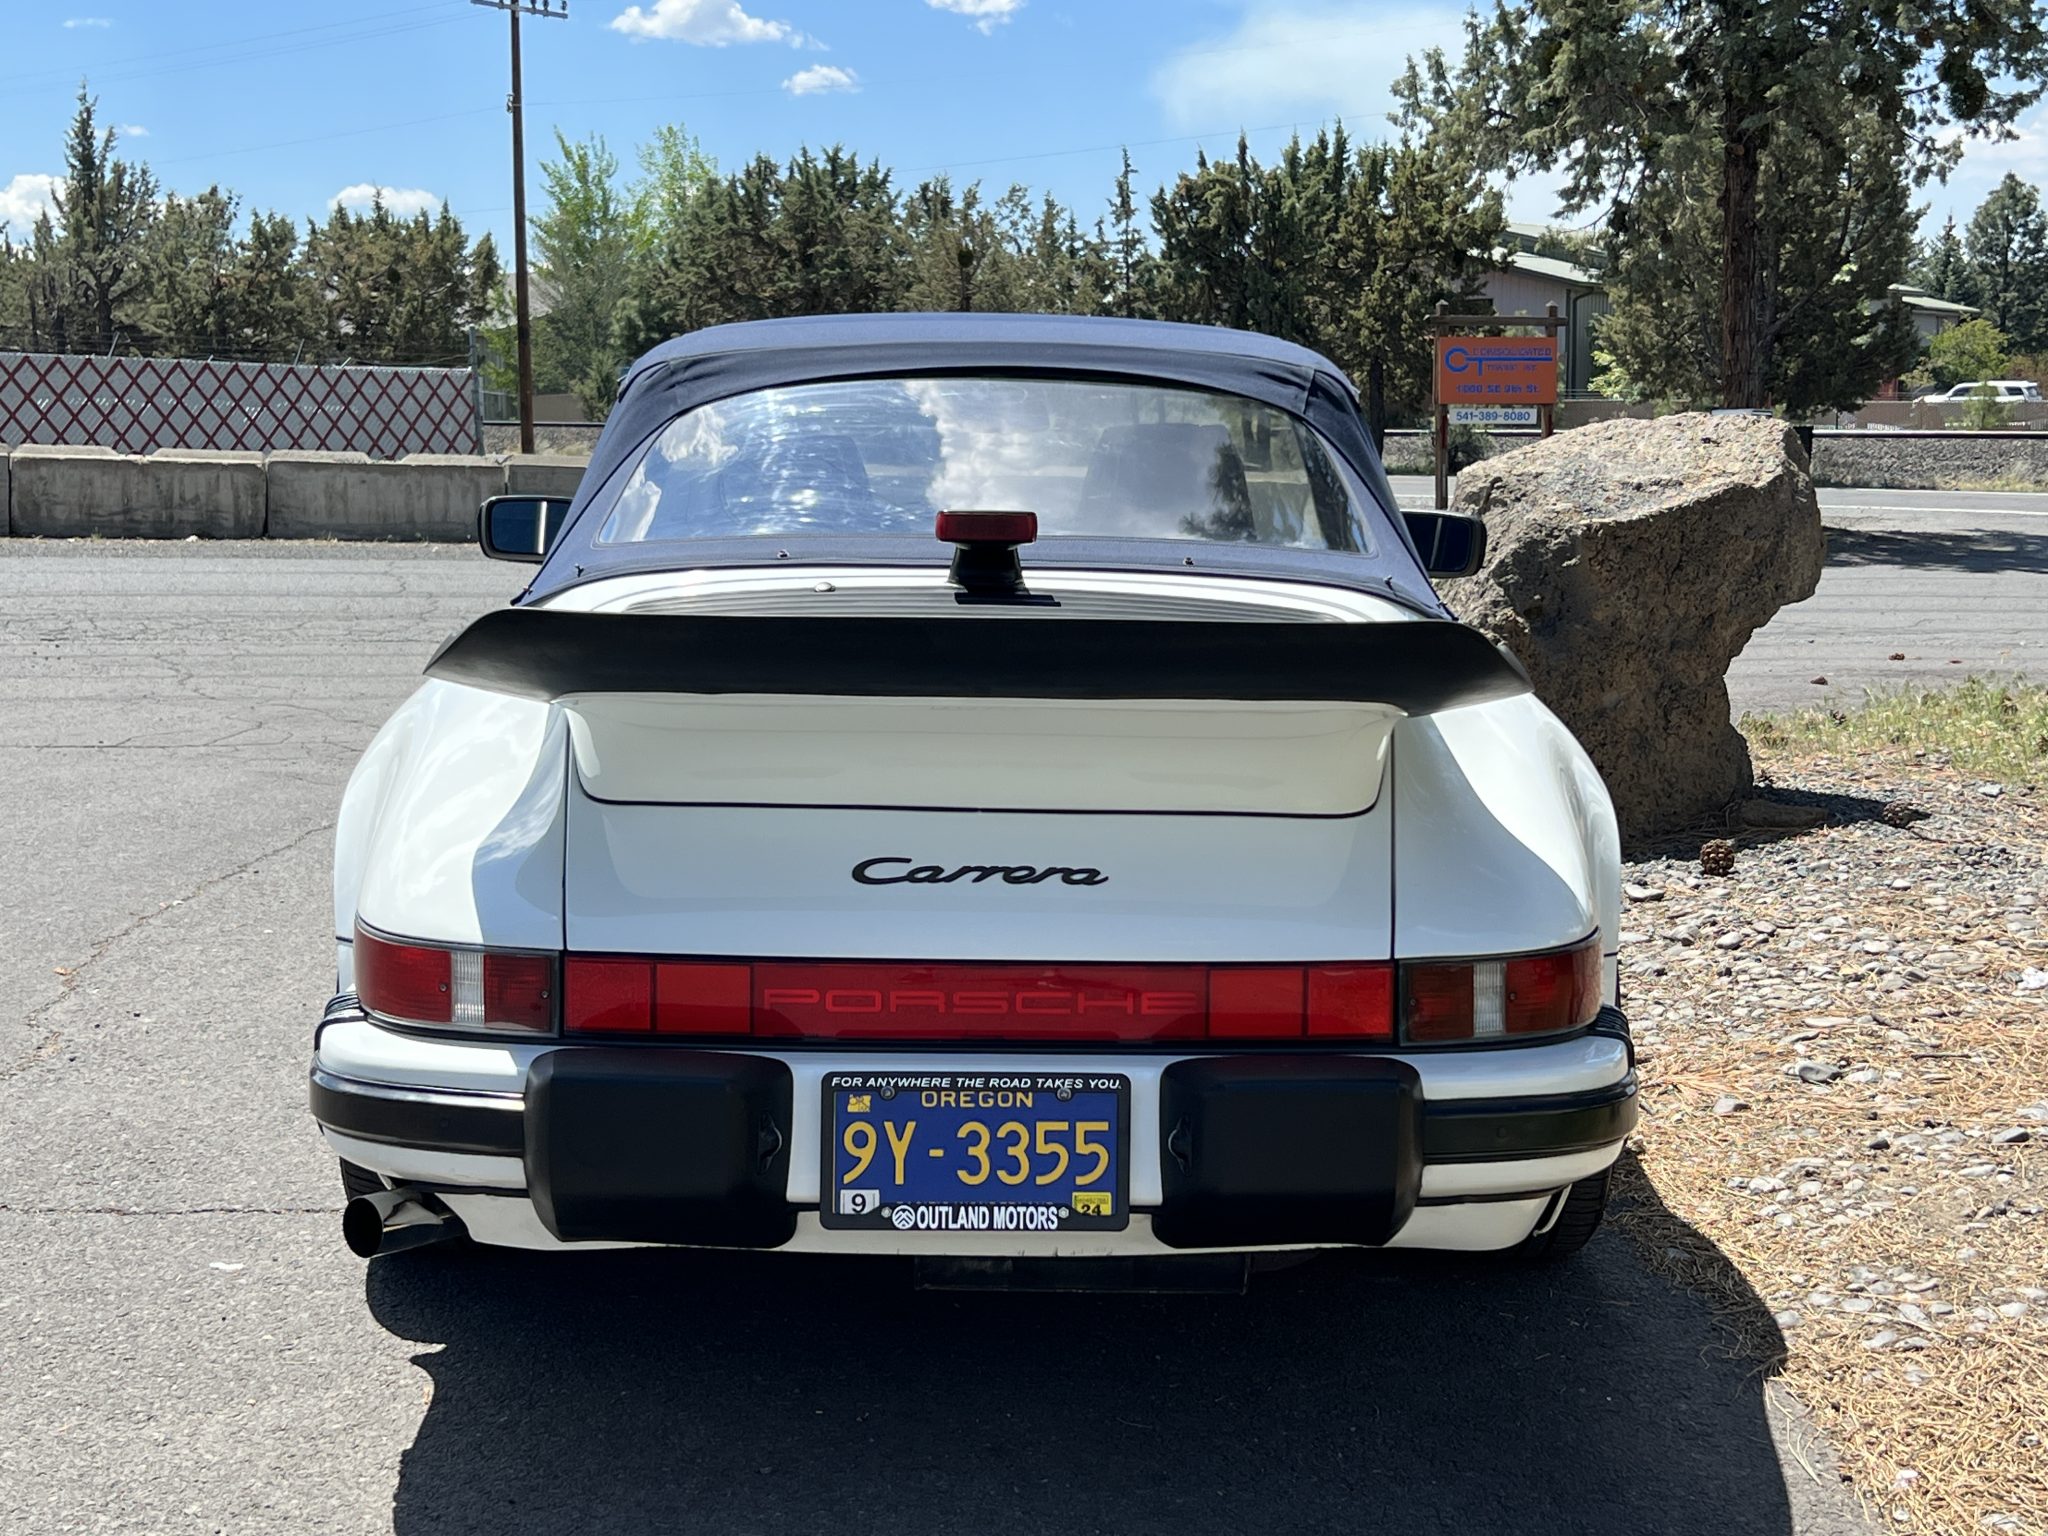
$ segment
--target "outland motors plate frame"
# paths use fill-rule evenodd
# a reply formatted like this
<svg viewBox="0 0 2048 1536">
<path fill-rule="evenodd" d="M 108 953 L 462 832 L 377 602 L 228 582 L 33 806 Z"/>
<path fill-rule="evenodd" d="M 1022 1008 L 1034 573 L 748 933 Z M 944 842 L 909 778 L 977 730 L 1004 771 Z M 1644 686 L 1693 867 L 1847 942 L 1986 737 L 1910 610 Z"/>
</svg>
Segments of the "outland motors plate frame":
<svg viewBox="0 0 2048 1536">
<path fill-rule="evenodd" d="M 1048 1236 L 1077 1231 L 1122 1231 L 1129 1226 L 1130 1079 L 1110 1073 L 953 1070 L 929 1072 L 832 1072 L 822 1081 L 820 1224 L 833 1229 L 915 1232 L 1035 1233 Z M 1040 1156 L 1038 1127 L 1042 1122 L 1075 1121 L 1097 1106 L 1108 1111 L 1110 1163 L 1102 1182 L 1077 1190 L 1071 1154 L 1053 1185 L 1035 1186 Z M 883 1114 L 880 1106 L 907 1099 L 921 1118 L 944 1128 L 908 1147 L 902 1183 L 888 1177 L 894 1152 L 889 1141 L 877 1136 L 870 1168 L 856 1180 L 842 1181 L 841 1168 L 856 1156 L 843 1144 L 848 1115 Z M 998 1124 L 1013 1122 L 1029 1129 L 1027 1182 L 1009 1186 L 990 1174 L 982 1185 L 967 1186 L 954 1177 L 962 1153 L 956 1131 L 970 1120 L 981 1120 L 992 1132 L 986 1151 L 991 1158 L 1014 1155 L 995 1133 Z M 927 1096 L 991 1095 L 988 1105 L 926 1102 Z M 847 1111 L 848 1096 L 873 1094 L 875 1111 Z M 908 1200 L 891 1197 L 898 1188 L 912 1191 Z M 1029 1106 L 1016 1103 L 1018 1093 L 1034 1096 Z M 1107 1194 L 1108 1211 L 1098 1208 Z"/>
</svg>

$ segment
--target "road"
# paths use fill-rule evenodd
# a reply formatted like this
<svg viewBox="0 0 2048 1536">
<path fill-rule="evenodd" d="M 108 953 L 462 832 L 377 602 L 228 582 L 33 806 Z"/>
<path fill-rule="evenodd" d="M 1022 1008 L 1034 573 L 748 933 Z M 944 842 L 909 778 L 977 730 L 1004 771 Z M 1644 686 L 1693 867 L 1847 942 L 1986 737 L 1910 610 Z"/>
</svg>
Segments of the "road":
<svg viewBox="0 0 2048 1536">
<path fill-rule="evenodd" d="M 1864 1529 L 1809 1431 L 1749 1364 L 1728 1360 L 1704 1306 L 1646 1272 L 1627 1239 L 1604 1233 L 1573 1266 L 1543 1273 L 1448 1261 L 1334 1260 L 1267 1277 L 1244 1299 L 939 1295 L 910 1291 L 895 1265 L 680 1255 L 465 1258 L 434 1249 L 361 1265 L 340 1244 L 336 1177 L 303 1112 L 309 1027 L 332 982 L 326 866 L 337 799 L 354 757 L 444 633 L 511 592 L 518 574 L 455 548 L 61 543 L 0 545 L 0 1212 L 0 1533 L 791 1531 L 1233 1532 L 1284 1523 L 1299 1530 L 1847 1533 Z M 1967 565 L 1931 533 L 1850 548 L 1785 638 L 1871 575 L 1910 593 Z M 2039 586 L 2039 559 L 1987 574 Z M 1850 614 L 1888 599 L 1869 592 L 1837 603 Z"/>
<path fill-rule="evenodd" d="M 2048 494 L 1822 489 L 1818 494 L 1828 535 L 1828 564 L 1815 597 L 1784 610 L 1754 637 L 1728 673 L 1735 714 L 1858 702 L 1872 689 L 1946 685 L 1971 674 L 2048 676 Z M 1427 477 L 1396 476 L 1395 489 L 1405 507 L 1424 508 L 1431 502 Z"/>
</svg>

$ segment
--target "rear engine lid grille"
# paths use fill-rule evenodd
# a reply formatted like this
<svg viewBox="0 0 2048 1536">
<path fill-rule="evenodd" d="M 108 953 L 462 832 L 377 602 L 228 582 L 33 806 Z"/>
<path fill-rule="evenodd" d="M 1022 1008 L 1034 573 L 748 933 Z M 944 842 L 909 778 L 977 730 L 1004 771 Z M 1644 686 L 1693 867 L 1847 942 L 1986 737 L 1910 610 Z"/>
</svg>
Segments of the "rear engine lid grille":
<svg viewBox="0 0 2048 1536">
<path fill-rule="evenodd" d="M 951 587 L 845 586 L 825 581 L 801 590 L 726 590 L 662 595 L 632 602 L 618 611 L 634 614 L 679 614 L 710 617 L 733 616 L 826 618 L 943 617 L 1030 619 L 1098 619 L 1170 622 L 1317 623 L 1342 622 L 1342 615 L 1283 603 L 1261 603 L 1195 595 L 1090 591 L 1047 591 L 1057 605 L 961 604 Z"/>
</svg>

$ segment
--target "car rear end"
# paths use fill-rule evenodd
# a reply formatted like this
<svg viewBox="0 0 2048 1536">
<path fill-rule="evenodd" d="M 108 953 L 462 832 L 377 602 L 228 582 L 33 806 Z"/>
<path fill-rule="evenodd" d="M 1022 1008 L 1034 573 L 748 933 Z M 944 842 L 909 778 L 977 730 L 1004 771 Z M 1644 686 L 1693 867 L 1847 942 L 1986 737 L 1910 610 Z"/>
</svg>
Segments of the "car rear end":
<svg viewBox="0 0 2048 1536">
<path fill-rule="evenodd" d="M 424 887 L 440 878 L 474 892 L 474 871 L 381 860 L 361 885 L 345 959 L 351 984 L 319 1031 L 313 1106 L 342 1158 L 428 1196 L 480 1240 L 518 1245 L 670 1243 L 983 1257 L 1122 1255 L 1337 1244 L 1500 1249 L 1541 1232 L 1572 1186 L 1605 1169 L 1634 1118 L 1634 1083 L 1602 936 L 1598 847 L 1549 817 L 1565 755 L 1545 712 L 1503 672 L 1480 685 L 1506 695 L 1432 712 L 1375 699 L 1155 698 L 1130 668 L 1088 660 L 1100 698 L 910 696 L 900 675 L 876 695 L 607 692 L 524 706 L 558 718 L 560 804 L 527 843 L 525 883 L 560 888 L 556 942 L 459 946 L 417 938 Z M 1242 644 L 1313 694 L 1319 653 L 1367 640 L 1389 658 L 1443 638 L 1388 603 L 1263 584 L 1074 576 L 1040 583 L 1066 613 L 1242 605 Z M 946 593 L 942 577 L 839 570 L 822 579 L 732 576 L 699 592 L 709 614 L 857 600 L 909 618 Z M 589 622 L 686 626 L 672 588 L 628 583 L 582 594 Z M 840 649 L 845 668 L 904 666 L 870 654 L 874 623 L 795 617 L 805 654 Z M 715 615 L 686 631 L 685 650 L 762 652 L 752 629 L 720 644 Z M 1032 625 L 1141 624 L 1156 642 L 1180 631 L 1162 619 L 1039 618 Z M 1005 635 L 946 614 L 967 652 Z M 1172 645 L 1176 687 L 1199 681 L 1185 646 Z"/>
<path fill-rule="evenodd" d="M 1619 882 L 1612 815 L 1597 775 L 1508 658 L 1392 581 L 1322 580 L 1308 563 L 1233 561 L 1178 523 L 1141 555 L 1077 545 L 994 559 L 966 521 L 902 559 L 709 559 L 604 569 L 470 627 L 368 752 L 343 807 L 336 912 L 342 985 L 315 1038 L 313 1113 L 363 1192 L 350 1233 L 361 1251 L 450 1233 L 520 1247 L 670 1244 L 983 1260 L 1132 1259 L 1347 1245 L 1493 1250 L 1554 1241 L 1576 1191 L 1597 1190 L 1635 1118 L 1635 1079 L 1612 963 Z M 1084 480 L 1136 505 L 1144 484 L 1098 470 L 1212 447 L 1182 429 L 1094 434 Z M 817 454 L 815 430 L 796 473 L 880 483 L 918 450 L 875 431 Z M 1212 467 L 1198 481 L 1265 530 L 1270 503 Z M 659 530 L 662 509 L 634 499 L 643 464 L 604 525 Z M 1008 551 L 1023 524 L 985 522 Z"/>
</svg>

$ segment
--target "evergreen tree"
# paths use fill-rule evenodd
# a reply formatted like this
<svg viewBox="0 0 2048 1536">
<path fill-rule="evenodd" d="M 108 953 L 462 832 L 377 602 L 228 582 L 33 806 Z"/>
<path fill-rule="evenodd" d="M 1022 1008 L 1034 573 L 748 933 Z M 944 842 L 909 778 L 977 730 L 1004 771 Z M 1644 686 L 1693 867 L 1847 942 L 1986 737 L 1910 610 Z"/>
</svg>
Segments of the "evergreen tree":
<svg viewBox="0 0 2048 1536">
<path fill-rule="evenodd" d="M 1916 214 L 1896 165 L 1892 133 L 1863 114 L 1830 135 L 1779 134 L 1763 168 L 1754 255 L 1764 301 L 1760 319 L 1772 341 L 1765 396 L 1795 416 L 1854 407 L 1911 366 L 1919 348 L 1902 307 L 1891 301 L 1890 287 L 1907 266 Z M 1600 342 L 1611 371 L 1649 399 L 1699 406 L 1725 398 L 1726 369 L 1719 180 L 1723 162 L 1716 136 L 1705 128 L 1689 138 L 1667 138 L 1657 177 L 1644 181 L 1628 211 L 1630 231 L 1605 274 L 1613 312 L 1601 323 Z"/>
<path fill-rule="evenodd" d="M 250 217 L 248 230 L 236 247 L 230 279 L 234 294 L 235 347 L 243 357 L 290 362 L 299 360 L 320 331 L 319 319 L 299 257 L 299 244 L 296 223 L 284 214 L 259 212 Z"/>
<path fill-rule="evenodd" d="M 364 215 L 337 206 L 324 225 L 309 224 L 302 259 L 311 293 L 320 310 L 322 349 L 334 357 L 361 363 L 458 366 L 468 359 L 468 331 L 487 322 L 496 304 L 503 276 L 490 235 L 469 244 L 460 223 L 444 204 L 434 219 L 422 211 L 409 221 L 394 216 L 379 197 Z"/>
<path fill-rule="evenodd" d="M 1414 415 L 1427 399 L 1431 349 L 1427 322 L 1437 302 L 1474 303 L 1504 225 L 1501 202 L 1471 167 L 1435 146 L 1410 144 L 1353 147 L 1341 127 L 1307 142 L 1292 140 L 1274 168 L 1261 167 L 1243 142 L 1228 163 L 1198 158 L 1196 170 L 1153 198 L 1159 246 L 1153 291 L 1161 317 L 1262 331 L 1318 349 L 1347 370 L 1363 389 L 1368 424 L 1377 439 L 1396 415 Z"/>
<path fill-rule="evenodd" d="M 1100 307 L 1103 313 L 1135 318 L 1151 317 L 1154 309 L 1153 294 L 1156 274 L 1154 260 L 1148 246 L 1133 187 L 1133 165 L 1127 149 L 1122 152 L 1121 164 L 1110 205 L 1109 226 L 1106 232 L 1098 222 L 1096 245 L 1105 249 L 1108 275 Z"/>
<path fill-rule="evenodd" d="M 117 133 L 96 126 L 96 101 L 81 87 L 66 149 L 66 171 L 62 190 L 56 193 L 58 262 L 50 273 L 43 322 L 61 350 L 103 351 L 120 343 L 129 304 L 138 297 L 147 280 L 145 241 L 156 215 L 157 186 L 148 169 L 116 157 Z"/>
<path fill-rule="evenodd" d="M 1951 214 L 1936 239 L 1921 246 L 1909 274 L 1909 280 L 1935 298 L 1981 307 L 1982 289 Z"/>
<path fill-rule="evenodd" d="M 237 299 L 232 278 L 237 252 L 234 231 L 237 209 L 234 199 L 213 187 L 193 198 L 167 195 L 146 242 L 143 285 L 139 291 L 135 317 L 150 349 L 180 356 L 235 356 L 239 351 Z"/>
<path fill-rule="evenodd" d="M 1968 226 L 1966 244 L 1981 296 L 1979 303 L 1994 327 L 2001 331 L 2013 349 L 2026 354 L 2048 348 L 2048 226 L 2037 190 L 2008 172 L 1974 213 Z"/>
</svg>

